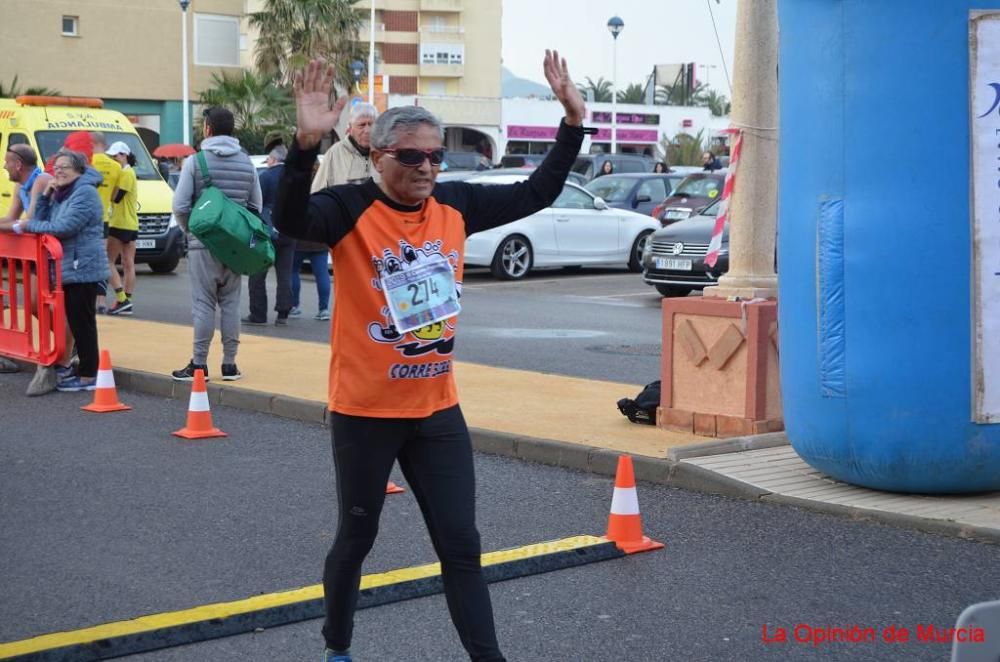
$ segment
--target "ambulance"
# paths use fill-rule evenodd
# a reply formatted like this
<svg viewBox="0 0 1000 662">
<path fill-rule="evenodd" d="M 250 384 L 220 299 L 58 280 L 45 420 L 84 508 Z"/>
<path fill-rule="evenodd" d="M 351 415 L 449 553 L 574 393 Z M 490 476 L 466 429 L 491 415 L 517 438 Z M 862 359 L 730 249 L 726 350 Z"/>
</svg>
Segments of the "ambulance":
<svg viewBox="0 0 1000 662">
<path fill-rule="evenodd" d="M 62 147 L 68 134 L 78 131 L 103 131 L 108 145 L 121 140 L 129 146 L 136 159 L 135 169 L 138 186 L 138 204 L 139 234 L 136 244 L 136 263 L 146 263 L 156 274 L 174 271 L 185 251 L 185 237 L 172 214 L 172 190 L 164 180 L 136 130 L 125 116 L 119 112 L 103 108 L 103 101 L 95 98 L 39 96 L 20 96 L 15 99 L 0 99 L 0 152 L 5 153 L 10 146 L 21 143 L 30 145 L 37 152 L 40 167 Z M 0 168 L 0 215 L 5 215 L 13 199 L 14 185 L 5 169 Z"/>
</svg>

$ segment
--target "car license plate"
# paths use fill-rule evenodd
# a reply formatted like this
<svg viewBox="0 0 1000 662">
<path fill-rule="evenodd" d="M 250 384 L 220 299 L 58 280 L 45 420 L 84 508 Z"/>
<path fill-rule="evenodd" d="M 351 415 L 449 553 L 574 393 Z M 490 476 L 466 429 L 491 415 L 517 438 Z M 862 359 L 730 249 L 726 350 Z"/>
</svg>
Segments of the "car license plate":
<svg viewBox="0 0 1000 662">
<path fill-rule="evenodd" d="M 135 241 L 137 249 L 155 249 L 156 245 L 155 240 L 147 239 L 139 239 Z"/>
<path fill-rule="evenodd" d="M 688 212 L 684 210 L 676 209 L 671 209 L 666 211 L 665 218 L 672 220 L 678 220 L 683 219 L 688 217 Z"/>
<path fill-rule="evenodd" d="M 657 269 L 664 270 L 670 270 L 691 271 L 693 265 L 691 260 L 676 259 L 668 258 L 659 258 L 655 258 L 655 265 Z"/>
</svg>

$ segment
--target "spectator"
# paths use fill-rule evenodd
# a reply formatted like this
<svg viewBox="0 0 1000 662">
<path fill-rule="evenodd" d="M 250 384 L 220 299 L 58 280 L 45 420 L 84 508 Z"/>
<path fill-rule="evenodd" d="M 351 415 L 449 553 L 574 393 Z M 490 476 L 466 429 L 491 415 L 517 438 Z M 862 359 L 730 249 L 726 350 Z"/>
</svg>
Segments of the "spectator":
<svg viewBox="0 0 1000 662">
<path fill-rule="evenodd" d="M 58 380 L 56 388 L 60 391 L 94 390 L 97 375 L 99 350 L 95 303 L 99 283 L 108 278 L 108 266 L 102 238 L 103 212 L 97 188 L 102 176 L 88 165 L 88 158 L 82 153 L 60 150 L 53 163 L 54 177 L 38 202 L 35 218 L 22 221 L 5 221 L 0 229 L 11 229 L 18 233 L 26 232 L 50 234 L 60 239 L 63 246 L 63 259 L 61 267 L 66 318 L 77 347 L 79 359 L 78 374 L 74 375 L 71 366 L 63 366 L 55 369 Z"/>
<path fill-rule="evenodd" d="M 275 303 L 276 325 L 286 325 L 293 302 L 292 286 L 293 280 L 292 269 L 296 246 L 295 240 L 285 236 L 274 228 L 272 220 L 272 211 L 278 184 L 283 170 L 287 149 L 284 145 L 278 144 L 268 153 L 266 170 L 259 177 L 263 205 L 262 218 L 270 230 L 275 250 L 274 268 L 277 282 Z M 243 323 L 251 325 L 263 325 L 267 323 L 267 291 L 266 286 L 267 270 L 248 277 L 249 301 L 249 316 L 242 318 Z"/>
<path fill-rule="evenodd" d="M 240 326 L 240 307 L 241 277 L 215 258 L 198 239 L 188 232 L 188 266 L 192 292 L 193 340 L 192 358 L 186 366 L 171 373 L 175 381 L 193 381 L 195 370 L 202 369 L 207 380 L 209 374 L 207 366 L 208 352 L 215 329 L 215 313 L 220 310 L 220 329 L 223 343 L 222 380 L 236 381 L 242 377 L 236 363 Z M 206 160 L 213 183 L 231 200 L 256 210 L 261 210 L 261 190 L 255 167 L 232 134 L 235 127 L 233 113 L 222 107 L 213 107 L 205 110 L 203 130 L 205 137 L 200 146 Z M 187 232 L 189 214 L 204 188 L 196 153 L 186 159 L 181 170 L 173 201 L 173 211 L 180 226 Z"/>
<path fill-rule="evenodd" d="M 711 172 L 717 170 L 722 169 L 722 164 L 712 151 L 706 151 L 703 155 L 703 170 Z"/>
<path fill-rule="evenodd" d="M 671 172 L 671 171 L 668 165 L 665 161 L 659 161 L 654 164 L 653 173 L 667 173 Z"/>
<path fill-rule="evenodd" d="M 112 156 L 120 168 L 116 187 L 112 194 L 113 209 L 107 233 L 107 249 L 111 275 L 110 282 L 115 294 L 115 303 L 108 313 L 112 315 L 133 315 L 132 295 L 136 285 L 135 263 L 136 241 L 138 237 L 139 224 L 138 220 L 137 181 L 134 168 L 137 160 L 126 143 L 117 141 L 106 150 L 106 154 Z M 120 256 L 124 277 L 124 284 L 115 265 Z"/>
<path fill-rule="evenodd" d="M 22 218 L 30 219 L 34 217 L 37 203 L 39 198 L 52 180 L 52 176 L 44 172 L 38 165 L 36 153 L 28 144 L 17 144 L 9 147 L 4 160 L 4 168 L 7 172 L 10 179 L 15 185 L 14 195 L 6 217 L 2 220 L 13 221 Z"/>
<path fill-rule="evenodd" d="M 609 175 L 614 173 L 614 168 L 613 163 L 609 160 L 604 160 L 602 164 L 601 168 L 599 172 L 595 177 L 601 177 L 599 176 Z"/>
<path fill-rule="evenodd" d="M 4 159 L 4 168 L 8 174 L 10 180 L 15 185 L 13 197 L 7 215 L 0 220 L 12 222 L 24 218 L 33 218 L 38 200 L 52 179 L 51 175 L 44 172 L 38 165 L 36 153 L 28 144 L 16 144 L 9 147 Z M 0 373 L 18 372 L 18 364 L 0 356 Z M 53 376 L 48 391 L 55 387 L 55 381 Z M 29 394 L 39 387 L 35 384 L 35 389 L 29 388 Z"/>
<path fill-rule="evenodd" d="M 349 133 L 346 138 L 333 145 L 326 153 L 312 182 L 311 192 L 315 192 L 326 187 L 346 183 L 362 183 L 370 177 L 378 181 L 378 173 L 372 170 L 370 161 L 371 129 L 379 113 L 373 104 L 356 103 L 350 110 Z"/>
<path fill-rule="evenodd" d="M 546 51 L 544 70 L 553 92 L 566 111 L 546 160 L 523 182 L 506 185 L 472 185 L 465 182 L 435 183 L 444 155 L 441 121 L 416 105 L 393 108 L 378 119 L 371 138 L 373 165 L 382 178 L 355 186 L 332 186 L 309 196 L 309 174 L 322 136 L 337 124 L 344 101 L 331 109 L 328 102 L 334 70 L 315 61 L 294 78 L 298 128 L 279 188 L 274 214 L 278 229 L 294 237 L 330 245 L 339 282 L 332 337 L 329 403 L 340 521 L 324 570 L 326 662 L 348 662 L 362 563 L 374 543 L 391 465 L 397 458 L 423 512 L 441 566 L 445 594 L 458 635 L 471 660 L 504 661 L 497 641 L 489 594 L 480 563 L 481 547 L 475 520 L 475 483 L 470 436 L 459 405 L 451 368 L 457 309 L 457 290 L 463 274 L 463 251 L 467 235 L 509 223 L 551 205 L 561 191 L 582 144 L 585 106 L 563 60 Z M 426 297 L 407 297 L 406 271 L 415 277 L 418 269 Z"/>
</svg>

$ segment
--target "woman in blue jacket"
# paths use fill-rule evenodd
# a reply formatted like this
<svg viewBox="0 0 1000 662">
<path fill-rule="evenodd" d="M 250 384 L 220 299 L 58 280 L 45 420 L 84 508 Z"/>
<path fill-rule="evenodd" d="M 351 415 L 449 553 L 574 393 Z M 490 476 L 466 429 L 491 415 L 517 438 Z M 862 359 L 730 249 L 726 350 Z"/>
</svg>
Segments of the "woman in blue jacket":
<svg viewBox="0 0 1000 662">
<path fill-rule="evenodd" d="M 61 269 L 67 321 L 76 344 L 79 358 L 78 375 L 63 371 L 57 385 L 59 391 L 95 390 L 99 354 L 95 304 L 99 291 L 99 285 L 109 277 L 109 271 L 103 236 L 103 208 L 97 189 L 103 177 L 88 165 L 87 156 L 77 152 L 60 150 L 54 163 L 54 178 L 38 202 L 34 218 L 13 223 L 11 229 L 18 233 L 25 232 L 50 234 L 60 239 L 63 249 Z"/>
</svg>

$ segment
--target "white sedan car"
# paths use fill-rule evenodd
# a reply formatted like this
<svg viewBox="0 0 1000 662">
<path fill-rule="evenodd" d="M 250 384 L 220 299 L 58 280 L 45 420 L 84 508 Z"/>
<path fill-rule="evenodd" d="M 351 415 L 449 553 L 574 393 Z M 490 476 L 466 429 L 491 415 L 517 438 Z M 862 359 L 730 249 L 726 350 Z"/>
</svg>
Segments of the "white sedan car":
<svg viewBox="0 0 1000 662">
<path fill-rule="evenodd" d="M 651 234 L 660 227 L 659 222 L 650 216 L 619 209 L 612 209 L 600 198 L 572 183 L 566 183 L 562 192 L 552 206 L 520 220 L 468 236 L 465 247 L 465 265 L 488 266 L 496 278 L 513 280 L 525 277 L 533 267 L 627 266 L 632 272 L 640 272 L 643 249 Z M 471 177 L 465 181 L 475 184 L 510 184 L 526 179 L 525 175 Z"/>
</svg>

